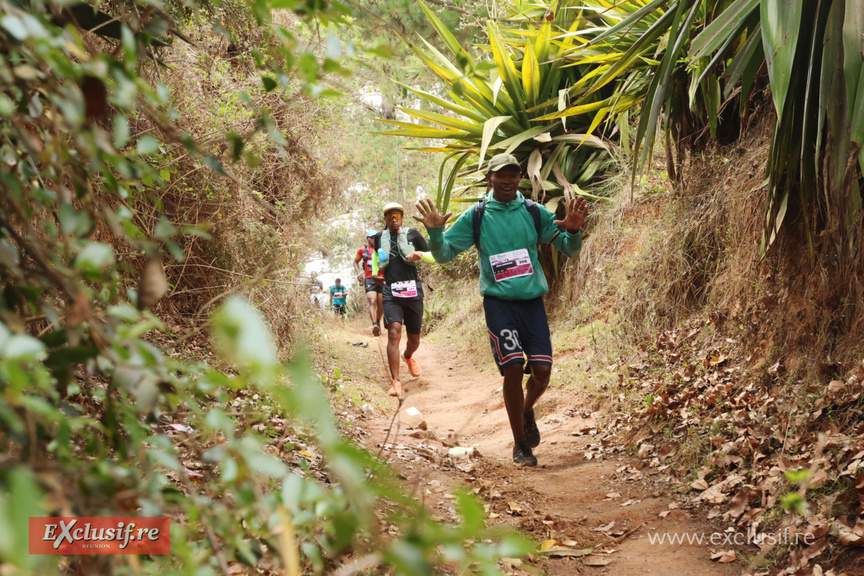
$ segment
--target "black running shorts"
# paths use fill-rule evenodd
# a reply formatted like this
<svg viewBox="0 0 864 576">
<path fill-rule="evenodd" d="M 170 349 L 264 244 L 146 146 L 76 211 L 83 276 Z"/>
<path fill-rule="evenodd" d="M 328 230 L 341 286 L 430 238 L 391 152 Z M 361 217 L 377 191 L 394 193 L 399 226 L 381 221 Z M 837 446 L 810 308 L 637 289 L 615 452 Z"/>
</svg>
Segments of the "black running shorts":
<svg viewBox="0 0 864 576">
<path fill-rule="evenodd" d="M 365 292 L 376 291 L 374 292 L 383 293 L 383 286 L 379 286 L 379 285 L 375 283 L 374 279 L 370 278 L 365 278 Z"/>
<path fill-rule="evenodd" d="M 491 347 L 496 363 L 503 375 L 503 368 L 513 364 L 523 364 L 527 356 L 526 372 L 532 363 L 552 364 L 552 348 L 549 328 L 544 303 L 540 297 L 534 299 L 509 301 L 487 296 L 484 299 L 484 309 Z"/>
<path fill-rule="evenodd" d="M 385 298 L 383 301 L 383 315 L 385 327 L 393 322 L 398 322 L 404 325 L 408 334 L 420 334 L 422 325 L 423 313 L 423 301 L 418 299 L 406 300 L 401 300 L 394 298 Z"/>
</svg>

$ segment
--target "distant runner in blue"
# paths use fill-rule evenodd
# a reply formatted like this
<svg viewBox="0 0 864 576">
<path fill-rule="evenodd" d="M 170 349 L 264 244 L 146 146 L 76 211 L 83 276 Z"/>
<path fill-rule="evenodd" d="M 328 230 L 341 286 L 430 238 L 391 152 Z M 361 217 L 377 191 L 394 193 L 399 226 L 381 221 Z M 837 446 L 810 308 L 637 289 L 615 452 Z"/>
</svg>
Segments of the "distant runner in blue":
<svg viewBox="0 0 864 576">
<path fill-rule="evenodd" d="M 334 315 L 339 315 L 344 319 L 346 313 L 347 295 L 347 289 L 341 283 L 341 279 L 337 278 L 335 281 L 335 285 L 330 287 L 330 303 L 333 309 Z"/>
</svg>

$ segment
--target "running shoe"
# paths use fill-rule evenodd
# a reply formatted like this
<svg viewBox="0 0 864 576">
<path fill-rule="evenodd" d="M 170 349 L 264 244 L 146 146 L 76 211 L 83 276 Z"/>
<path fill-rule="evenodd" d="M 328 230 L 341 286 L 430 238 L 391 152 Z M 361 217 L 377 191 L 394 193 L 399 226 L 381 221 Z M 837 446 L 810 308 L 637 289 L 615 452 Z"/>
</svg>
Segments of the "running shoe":
<svg viewBox="0 0 864 576">
<path fill-rule="evenodd" d="M 525 435 L 526 441 L 530 447 L 537 447 L 540 443 L 540 435 L 535 418 L 534 409 L 523 415 L 523 428 Z"/>
<path fill-rule="evenodd" d="M 373 324 L 372 328 L 372 332 L 373 336 L 379 336 L 381 332 L 381 327 L 377 324 Z"/>
<path fill-rule="evenodd" d="M 533 467 L 537 465 L 537 460 L 532 451 L 530 446 L 526 443 L 518 443 L 514 446 L 513 453 L 513 461 L 518 466 L 528 466 Z"/>
<path fill-rule="evenodd" d="M 402 382 L 398 379 L 393 379 L 391 384 L 391 388 L 387 395 L 401 398 L 402 392 Z"/>
<path fill-rule="evenodd" d="M 410 374 L 414 377 L 420 377 L 420 369 L 418 364 L 416 360 L 412 358 L 405 358 L 404 353 L 403 353 L 402 357 L 406 364 L 409 370 Z"/>
</svg>

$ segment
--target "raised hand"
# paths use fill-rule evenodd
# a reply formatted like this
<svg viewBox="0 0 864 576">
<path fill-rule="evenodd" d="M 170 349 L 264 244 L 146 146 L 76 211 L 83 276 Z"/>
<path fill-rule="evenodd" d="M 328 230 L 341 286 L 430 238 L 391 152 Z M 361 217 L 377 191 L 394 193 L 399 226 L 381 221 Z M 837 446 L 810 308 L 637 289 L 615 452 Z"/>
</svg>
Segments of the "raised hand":
<svg viewBox="0 0 864 576">
<path fill-rule="evenodd" d="M 553 223 L 564 228 L 564 229 L 573 231 L 580 230 L 584 223 L 586 217 L 589 211 L 587 203 L 583 197 L 578 197 L 569 201 L 567 213 L 564 219 L 560 220 L 555 220 Z"/>
<path fill-rule="evenodd" d="M 420 200 L 416 205 L 417 210 L 419 211 L 422 217 L 414 216 L 414 219 L 424 224 L 427 229 L 430 228 L 442 227 L 452 215 L 452 212 L 449 212 L 445 215 L 441 215 L 436 209 L 432 200 L 427 199 L 425 200 Z"/>
</svg>

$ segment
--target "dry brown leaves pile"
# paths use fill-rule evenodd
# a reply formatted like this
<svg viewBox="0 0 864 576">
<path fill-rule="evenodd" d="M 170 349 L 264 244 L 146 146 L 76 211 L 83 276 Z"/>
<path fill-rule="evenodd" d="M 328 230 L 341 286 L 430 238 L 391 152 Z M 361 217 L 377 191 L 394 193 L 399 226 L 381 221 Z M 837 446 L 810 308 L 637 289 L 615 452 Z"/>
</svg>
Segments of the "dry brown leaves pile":
<svg viewBox="0 0 864 576">
<path fill-rule="evenodd" d="M 787 376 L 780 362 L 767 367 L 750 368 L 738 342 L 727 338 L 720 346 L 702 343 L 703 325 L 663 333 L 650 345 L 644 345 L 642 362 L 619 367 L 621 388 L 642 400 L 637 409 L 613 422 L 617 432 L 637 441 L 637 455 L 647 467 L 672 475 L 674 485 L 696 503 L 709 506 L 708 518 L 718 518 L 751 538 L 748 542 L 760 550 L 751 559 L 756 567 L 765 557 L 779 564 L 782 574 L 823 574 L 821 563 L 832 567 L 840 556 L 851 558 L 864 551 L 864 361 L 838 380 L 808 385 Z M 586 458 L 602 453 L 615 443 L 609 437 L 589 446 Z M 771 535 L 788 534 L 782 541 Z"/>
</svg>

